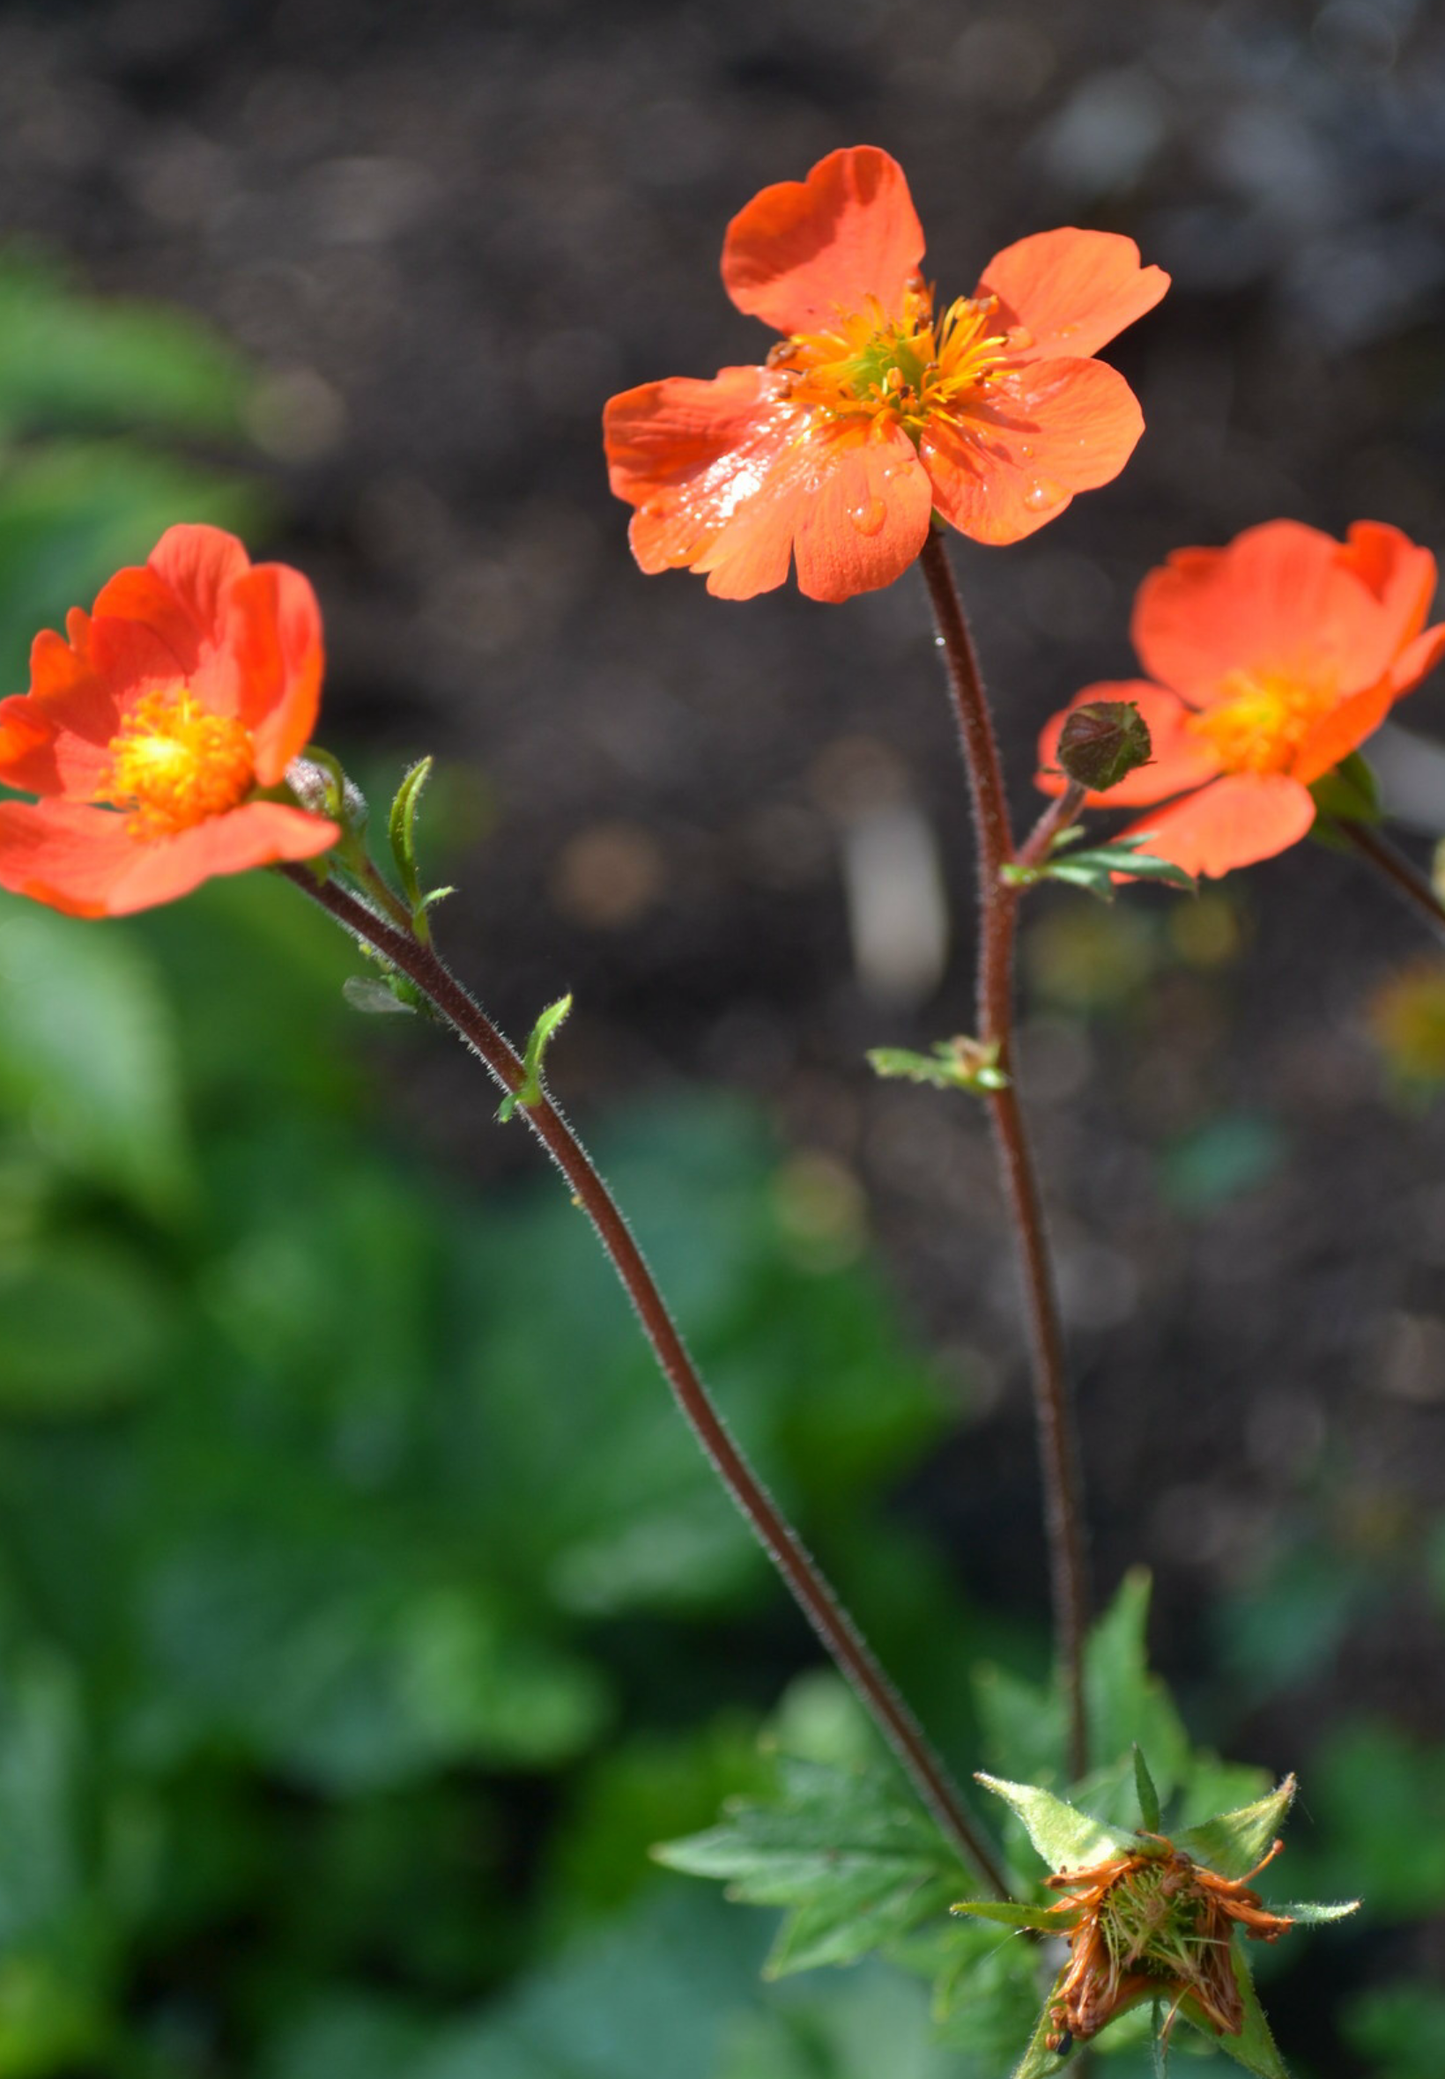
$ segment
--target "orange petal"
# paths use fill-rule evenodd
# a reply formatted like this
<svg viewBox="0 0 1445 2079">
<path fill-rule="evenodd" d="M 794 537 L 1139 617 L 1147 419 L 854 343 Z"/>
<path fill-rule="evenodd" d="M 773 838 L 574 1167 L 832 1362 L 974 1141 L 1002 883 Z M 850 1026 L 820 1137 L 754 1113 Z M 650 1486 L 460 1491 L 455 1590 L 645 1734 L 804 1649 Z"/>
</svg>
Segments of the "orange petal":
<svg viewBox="0 0 1445 2079">
<path fill-rule="evenodd" d="M 235 667 L 239 688 L 236 711 L 252 732 L 257 780 L 264 786 L 275 785 L 311 737 L 319 706 L 324 660 L 320 611 L 311 585 L 297 570 L 269 563 L 248 570 L 231 585 L 228 599 L 224 651 Z"/>
<path fill-rule="evenodd" d="M 1075 492 L 1108 483 L 1122 471 L 1144 428 L 1137 400 L 1119 373 L 1104 364 L 1083 359 L 1037 362 L 1005 373 L 958 427 L 936 420 L 923 435 L 919 452 L 933 484 L 935 505 L 947 520 L 974 539 L 1003 545 L 1026 537 L 1065 509 Z"/>
<path fill-rule="evenodd" d="M 1139 249 L 1131 238 L 1112 233 L 1063 228 L 1026 237 L 997 254 L 984 270 L 978 293 L 998 296 L 1005 319 L 1031 335 L 1031 345 L 1023 351 L 1025 358 L 1089 357 L 1159 302 L 1170 285 L 1170 277 L 1156 265 L 1141 269 Z"/>
<path fill-rule="evenodd" d="M 1360 746 L 1382 724 L 1396 696 L 1389 680 L 1340 702 L 1320 719 L 1303 739 L 1289 765 L 1290 775 L 1307 787 Z"/>
<path fill-rule="evenodd" d="M 0 802 L 0 886 L 69 913 L 92 916 L 125 914 L 175 899 L 211 877 L 284 860 L 313 857 L 335 843 L 341 834 L 334 824 L 293 807 L 271 802 L 252 802 L 170 837 L 146 842 L 131 838 L 125 814 L 64 802 L 29 804 Z"/>
<path fill-rule="evenodd" d="M 1389 669 L 1396 648 L 1393 617 L 1343 558 L 1342 546 L 1316 529 L 1280 519 L 1246 531 L 1223 549 L 1178 551 L 1146 578 L 1137 597 L 1132 625 L 1133 641 L 1146 671 L 1201 707 L 1229 694 L 1221 684 L 1232 671 L 1291 676 L 1306 684 L 1327 685 L 1342 698 L 1373 687 Z"/>
<path fill-rule="evenodd" d="M 840 310 L 856 313 L 875 297 L 890 319 L 901 314 L 905 287 L 920 265 L 926 245 L 902 169 L 885 151 L 866 146 L 834 151 L 814 166 L 805 181 L 782 182 L 762 190 L 727 226 L 721 268 L 727 292 L 737 307 L 787 334 L 815 330 Z"/>
<path fill-rule="evenodd" d="M 248 553 L 238 538 L 222 529 L 203 524 L 180 524 L 167 529 L 148 558 L 148 567 L 163 579 L 200 635 L 213 643 L 221 640 L 226 616 L 225 599 L 231 585 L 251 568 Z"/>
<path fill-rule="evenodd" d="M 1056 765 L 1058 740 L 1070 712 L 1086 703 L 1130 701 L 1137 706 L 1151 734 L 1152 757 L 1150 763 L 1133 771 L 1111 789 L 1086 795 L 1086 804 L 1097 807 L 1129 807 L 1156 803 L 1205 784 L 1219 773 L 1218 756 L 1210 742 L 1190 726 L 1192 712 L 1172 692 L 1140 680 L 1096 683 L 1083 689 L 1067 707 L 1053 716 L 1039 738 L 1039 770 L 1035 784 L 1047 794 L 1060 795 L 1068 782 L 1059 772 L 1046 769 Z"/>
<path fill-rule="evenodd" d="M 825 466 L 815 492 L 803 500 L 795 525 L 794 548 L 799 588 L 805 595 L 824 602 L 838 602 L 894 582 L 917 557 L 928 536 L 933 505 L 933 490 L 908 436 L 897 428 L 882 437 L 874 433 L 836 439 L 824 450 Z"/>
<path fill-rule="evenodd" d="M 1414 638 L 1424 627 L 1436 583 L 1436 560 L 1428 550 L 1415 546 L 1400 530 L 1383 522 L 1359 521 L 1350 526 L 1346 543 L 1338 552 L 1339 561 L 1375 595 L 1389 617 L 1397 647 Z"/>
<path fill-rule="evenodd" d="M 833 601 L 892 582 L 916 556 L 925 538 L 933 495 L 911 443 L 897 429 L 883 435 L 814 418 L 788 402 L 786 378 L 759 368 L 726 369 L 711 383 L 681 378 L 650 384 L 610 400 L 604 419 L 613 490 L 638 507 L 629 534 L 638 563 L 649 573 L 686 566 L 707 575 L 709 591 L 741 600 L 783 584 L 796 547 L 800 586 L 813 597 Z"/>
<path fill-rule="evenodd" d="M 1147 852 L 1175 863 L 1191 874 L 1216 876 L 1277 854 L 1305 836 L 1314 821 L 1315 807 L 1307 788 L 1288 775 L 1240 773 L 1223 777 L 1163 809 L 1145 814 L 1125 835 L 1148 835 Z"/>
<path fill-rule="evenodd" d="M 1433 671 L 1445 656 L 1445 624 L 1439 624 L 1421 633 L 1400 652 L 1391 669 L 1390 680 L 1392 699 L 1399 698 L 1410 692 Z"/>
<path fill-rule="evenodd" d="M 85 799 L 92 795 L 108 759 L 107 747 L 119 725 L 119 709 L 114 693 L 89 660 L 53 631 L 43 631 L 34 640 L 31 655 L 31 693 L 0 701 L 0 782 L 39 794 L 63 794 Z M 87 628 L 83 615 L 74 626 L 84 644 Z"/>
<path fill-rule="evenodd" d="M 815 475 L 809 448 L 809 419 L 786 402 L 784 380 L 758 367 L 725 368 L 713 382 L 675 377 L 613 397 L 605 409 L 604 424 L 612 490 L 638 507 L 629 531 L 634 554 L 645 572 L 693 566 L 711 572 L 709 589 L 725 597 L 747 598 L 786 581 L 798 504 Z"/>
</svg>

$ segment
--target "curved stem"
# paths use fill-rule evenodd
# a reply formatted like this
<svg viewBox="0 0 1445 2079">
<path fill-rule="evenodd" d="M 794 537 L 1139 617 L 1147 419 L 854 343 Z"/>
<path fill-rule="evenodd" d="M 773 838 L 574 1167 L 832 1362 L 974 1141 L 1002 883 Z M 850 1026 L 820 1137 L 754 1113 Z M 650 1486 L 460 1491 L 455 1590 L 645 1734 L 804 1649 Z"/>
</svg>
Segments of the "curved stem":
<svg viewBox="0 0 1445 2079">
<path fill-rule="evenodd" d="M 625 1219 L 576 1135 L 546 1094 L 521 1110 L 583 1207 L 630 1298 L 676 1401 L 710 1461 L 810 1623 L 901 1762 L 918 1793 L 961 1857 L 1000 1898 L 1010 1895 L 999 1864 L 965 1808 L 963 1799 L 917 1722 L 821 1572 L 731 1437 L 682 1340 Z M 407 976 L 481 1060 L 504 1091 L 515 1092 L 525 1079 L 522 1060 L 428 945 L 423 945 L 331 881 L 319 883 L 308 867 L 289 865 L 278 869 L 355 937 Z"/>
<path fill-rule="evenodd" d="M 1042 1201 L 1013 1071 L 1014 957 L 1019 890 L 1009 887 L 1000 872 L 1015 856 L 997 742 L 970 632 L 943 543 L 935 531 L 919 556 L 949 677 L 971 792 L 978 864 L 979 938 L 976 1011 L 979 1041 L 998 1046 L 998 1062 L 1010 1079 L 1003 1088 L 986 1094 L 1025 1290 L 1058 1658 L 1068 1715 L 1070 1766 L 1077 1779 L 1088 1767 L 1088 1735 L 1083 1669 L 1089 1598 L 1081 1468 L 1057 1295 Z M 1048 819 L 1057 809 L 1046 813 L 1045 844 L 1059 824 Z"/>
<path fill-rule="evenodd" d="M 1437 936 L 1445 938 L 1445 906 L 1430 880 L 1375 827 L 1352 821 L 1336 821 L 1331 827 L 1407 906 L 1424 917 Z"/>
</svg>

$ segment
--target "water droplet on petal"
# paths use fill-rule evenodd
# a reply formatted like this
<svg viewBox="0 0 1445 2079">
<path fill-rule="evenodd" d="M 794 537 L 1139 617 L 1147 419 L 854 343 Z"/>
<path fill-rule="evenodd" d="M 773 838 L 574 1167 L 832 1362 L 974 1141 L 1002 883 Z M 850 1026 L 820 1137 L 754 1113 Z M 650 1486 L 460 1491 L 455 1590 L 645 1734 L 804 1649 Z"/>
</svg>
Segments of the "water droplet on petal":
<svg viewBox="0 0 1445 2079">
<path fill-rule="evenodd" d="M 854 527 L 861 535 L 872 536 L 879 532 L 887 518 L 887 506 L 882 498 L 873 496 L 854 503 L 848 507 L 848 516 Z"/>
<path fill-rule="evenodd" d="M 1044 511 L 1063 502 L 1067 495 L 1061 486 L 1047 479 L 1035 478 L 1026 485 L 1023 495 L 1023 502 L 1026 508 L 1034 512 Z"/>
</svg>

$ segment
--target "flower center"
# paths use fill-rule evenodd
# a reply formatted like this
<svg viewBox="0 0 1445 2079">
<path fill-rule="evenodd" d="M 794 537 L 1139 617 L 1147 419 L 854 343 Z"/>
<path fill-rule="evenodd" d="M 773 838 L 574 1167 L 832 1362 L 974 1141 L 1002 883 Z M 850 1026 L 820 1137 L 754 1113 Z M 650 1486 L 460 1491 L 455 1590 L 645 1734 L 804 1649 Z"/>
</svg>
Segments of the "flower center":
<svg viewBox="0 0 1445 2079">
<path fill-rule="evenodd" d="M 99 797 L 131 811 L 129 834 L 143 840 L 170 836 L 235 807 L 255 782 L 251 734 L 238 719 L 214 714 L 202 707 L 184 687 L 178 692 L 156 690 L 143 695 L 108 746 L 112 760 Z"/>
<path fill-rule="evenodd" d="M 959 298 L 935 319 L 931 289 L 918 280 L 906 292 L 902 318 L 890 321 L 875 298 L 858 313 L 839 312 L 831 330 L 793 336 L 774 347 L 768 364 L 795 377 L 788 394 L 797 402 L 835 416 L 860 416 L 900 425 L 916 440 L 931 418 L 955 419 L 964 400 L 987 384 L 1007 355 L 1010 342 L 1004 333 L 990 330 L 998 300 Z"/>
<path fill-rule="evenodd" d="M 1336 702 L 1332 690 L 1277 673 L 1254 674 L 1241 671 L 1228 674 L 1222 684 L 1226 698 L 1190 718 L 1189 728 L 1210 740 L 1226 772 L 1276 773 L 1287 770 L 1312 727 Z"/>
</svg>

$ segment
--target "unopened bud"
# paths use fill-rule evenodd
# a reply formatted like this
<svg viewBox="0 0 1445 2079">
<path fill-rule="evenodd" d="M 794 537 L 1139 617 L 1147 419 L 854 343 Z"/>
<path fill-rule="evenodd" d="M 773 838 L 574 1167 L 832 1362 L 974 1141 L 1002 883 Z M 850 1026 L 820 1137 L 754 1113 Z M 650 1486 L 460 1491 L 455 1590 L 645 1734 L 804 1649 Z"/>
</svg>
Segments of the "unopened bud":
<svg viewBox="0 0 1445 2079">
<path fill-rule="evenodd" d="M 1131 772 L 1151 762 L 1152 744 L 1148 727 L 1134 702 L 1088 702 L 1070 712 L 1060 737 L 1056 754 L 1058 766 L 1071 778 L 1092 792 L 1103 792 L 1117 785 Z"/>
<path fill-rule="evenodd" d="M 323 757 L 302 755 L 292 760 L 286 771 L 286 783 L 302 807 L 315 814 L 328 816 L 342 823 L 349 833 L 358 834 L 365 829 L 369 812 L 367 801 L 361 790 L 327 754 Z"/>
</svg>

